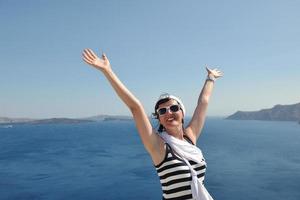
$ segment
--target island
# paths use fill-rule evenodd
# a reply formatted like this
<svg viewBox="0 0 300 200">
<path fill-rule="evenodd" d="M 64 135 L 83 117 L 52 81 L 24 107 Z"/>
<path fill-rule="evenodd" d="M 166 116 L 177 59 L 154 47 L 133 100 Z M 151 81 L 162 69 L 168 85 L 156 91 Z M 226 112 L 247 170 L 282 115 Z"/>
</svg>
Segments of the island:
<svg viewBox="0 0 300 200">
<path fill-rule="evenodd" d="M 62 118 L 51 118 L 49 119 L 44 119 L 36 120 L 28 122 L 26 123 L 35 124 L 51 124 L 55 123 L 64 124 L 69 124 L 89 122 L 93 122 L 92 120 L 78 119 Z"/>
<path fill-rule="evenodd" d="M 116 116 L 112 115 L 99 115 L 90 117 L 82 118 L 50 118 L 42 119 L 22 118 L 16 118 L 0 117 L 0 125 L 4 125 L 21 124 L 70 124 L 83 123 L 90 122 L 109 121 L 119 121 L 117 120 L 124 121 L 129 121 L 133 119 L 133 118 L 129 116 L 125 116 L 117 115 Z"/>
<path fill-rule="evenodd" d="M 84 119 L 96 121 L 130 121 L 134 119 L 130 116 L 120 115 L 98 115 L 94 116 L 85 118 L 81 118 Z"/>
<path fill-rule="evenodd" d="M 39 119 L 19 118 L 13 118 L 1 117 L 0 120 L 0 124 L 10 125 L 15 124 L 49 124 L 58 123 L 63 124 L 78 123 L 89 122 L 93 122 L 92 120 L 80 119 L 59 118 Z"/>
<path fill-rule="evenodd" d="M 300 123 L 300 103 L 296 103 L 298 104 L 286 105 L 276 105 L 271 108 L 267 109 L 262 109 L 258 111 L 238 111 L 224 119 L 241 120 L 256 120 L 277 121 L 295 121 Z"/>
</svg>

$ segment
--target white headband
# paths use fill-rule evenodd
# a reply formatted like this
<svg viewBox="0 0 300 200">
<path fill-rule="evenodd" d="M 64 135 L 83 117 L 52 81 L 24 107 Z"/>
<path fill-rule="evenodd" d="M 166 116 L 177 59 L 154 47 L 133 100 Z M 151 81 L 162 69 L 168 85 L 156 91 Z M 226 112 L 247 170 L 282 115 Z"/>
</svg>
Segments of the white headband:
<svg viewBox="0 0 300 200">
<path fill-rule="evenodd" d="M 161 94 L 157 101 L 156 102 L 156 103 L 161 100 L 164 99 L 166 99 L 167 98 L 176 100 L 180 106 L 183 112 L 184 117 L 186 112 L 186 111 L 184 106 L 181 100 L 177 97 L 173 95 L 166 93 L 162 93 L 164 94 Z"/>
</svg>

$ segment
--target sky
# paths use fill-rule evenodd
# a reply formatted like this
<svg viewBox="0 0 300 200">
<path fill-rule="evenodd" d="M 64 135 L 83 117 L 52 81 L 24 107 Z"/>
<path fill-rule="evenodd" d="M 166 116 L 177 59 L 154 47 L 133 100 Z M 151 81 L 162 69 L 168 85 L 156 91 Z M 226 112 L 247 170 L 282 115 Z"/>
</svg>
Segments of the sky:
<svg viewBox="0 0 300 200">
<path fill-rule="evenodd" d="M 168 92 L 181 98 L 187 110 L 187 115 L 191 116 L 206 78 L 205 65 L 221 70 L 224 75 L 215 82 L 207 113 L 208 116 L 227 116 L 237 111 L 254 111 L 280 104 L 285 105 L 299 103 L 300 67 L 300 1 L 265 0 L 241 1 L 236 0 L 216 1 L 190 0 L 186 1 L 172 0 L 142 0 L 80 1 L 36 0 L 16 1 L 0 0 L 0 117 L 24 117 L 35 118 L 68 117 L 72 118 L 93 116 L 101 114 L 118 115 L 130 115 L 129 109 L 120 100 L 102 73 L 87 65 L 82 60 L 81 55 L 83 48 L 90 48 L 99 54 L 105 52 L 110 61 L 113 70 L 130 91 L 141 101 L 149 116 L 157 99 L 161 93 Z"/>
</svg>

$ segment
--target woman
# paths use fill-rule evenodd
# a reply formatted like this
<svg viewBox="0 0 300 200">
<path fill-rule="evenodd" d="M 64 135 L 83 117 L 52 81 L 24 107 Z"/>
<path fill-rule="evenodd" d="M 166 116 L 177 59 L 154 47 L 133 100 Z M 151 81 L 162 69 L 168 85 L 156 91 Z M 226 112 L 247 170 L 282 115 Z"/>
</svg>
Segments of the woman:
<svg viewBox="0 0 300 200">
<path fill-rule="evenodd" d="M 204 175 L 206 168 L 206 164 L 200 149 L 196 148 L 196 142 L 199 137 L 204 124 L 206 111 L 213 87 L 215 79 L 222 76 L 221 72 L 217 70 L 213 70 L 206 68 L 208 73 L 206 81 L 199 97 L 197 106 L 190 122 L 185 129 L 183 125 L 185 112 L 185 107 L 179 98 L 168 94 L 164 94 L 160 96 L 155 106 L 155 110 L 154 114 L 159 121 L 160 126 L 158 131 L 154 130 L 144 109 L 140 101 L 126 88 L 113 71 L 109 61 L 104 53 L 100 59 L 90 48 L 83 51 L 83 61 L 101 71 L 110 83 L 118 95 L 131 111 L 139 134 L 144 145 L 151 157 L 157 171 L 162 187 L 163 195 L 162 199 L 182 200 L 186 199 L 213 200 L 203 185 Z"/>
</svg>

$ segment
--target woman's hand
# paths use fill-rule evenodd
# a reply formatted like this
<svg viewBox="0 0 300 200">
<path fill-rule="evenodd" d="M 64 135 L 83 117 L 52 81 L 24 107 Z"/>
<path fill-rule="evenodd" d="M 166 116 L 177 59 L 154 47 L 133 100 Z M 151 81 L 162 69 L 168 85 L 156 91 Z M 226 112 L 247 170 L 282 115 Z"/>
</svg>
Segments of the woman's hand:
<svg viewBox="0 0 300 200">
<path fill-rule="evenodd" d="M 101 59 L 90 49 L 85 49 L 82 54 L 83 58 L 84 61 L 88 64 L 99 70 L 104 71 L 106 71 L 111 69 L 110 63 L 108 59 L 105 54 L 102 54 L 102 58 Z"/>
<path fill-rule="evenodd" d="M 207 73 L 208 71 L 208 76 L 213 76 L 215 79 L 223 76 L 222 72 L 217 69 L 213 69 L 213 70 L 207 67 L 206 66 Z"/>
</svg>

